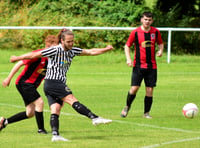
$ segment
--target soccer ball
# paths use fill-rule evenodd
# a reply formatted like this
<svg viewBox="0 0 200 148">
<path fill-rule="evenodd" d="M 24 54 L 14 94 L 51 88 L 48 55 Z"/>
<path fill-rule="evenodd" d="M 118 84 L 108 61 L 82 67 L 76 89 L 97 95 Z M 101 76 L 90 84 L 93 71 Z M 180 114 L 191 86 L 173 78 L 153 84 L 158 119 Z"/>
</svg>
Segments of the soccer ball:
<svg viewBox="0 0 200 148">
<path fill-rule="evenodd" d="M 190 118 L 191 119 L 195 117 L 196 115 L 197 117 L 198 112 L 198 108 L 196 104 L 192 103 L 189 103 L 185 105 L 184 106 L 182 110 L 183 114 L 186 118 Z"/>
</svg>

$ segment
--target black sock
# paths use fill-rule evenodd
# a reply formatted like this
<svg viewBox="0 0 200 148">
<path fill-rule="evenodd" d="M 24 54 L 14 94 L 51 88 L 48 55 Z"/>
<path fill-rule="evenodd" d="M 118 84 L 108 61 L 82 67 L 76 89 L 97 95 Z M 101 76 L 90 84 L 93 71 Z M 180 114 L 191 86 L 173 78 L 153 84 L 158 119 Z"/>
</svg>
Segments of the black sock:
<svg viewBox="0 0 200 148">
<path fill-rule="evenodd" d="M 98 116 L 93 113 L 86 107 L 82 104 L 77 101 L 78 102 L 74 102 L 72 105 L 73 108 L 79 113 L 86 116 L 91 119 L 97 118 Z"/>
<path fill-rule="evenodd" d="M 39 112 L 35 111 L 35 116 L 38 128 L 39 129 L 44 129 L 44 123 L 43 112 Z"/>
<path fill-rule="evenodd" d="M 126 105 L 130 108 L 132 103 L 136 96 L 137 95 L 132 95 L 128 92 Z"/>
<path fill-rule="evenodd" d="M 55 114 L 51 114 L 50 121 L 50 123 L 52 131 L 52 135 L 59 135 L 59 115 Z"/>
<path fill-rule="evenodd" d="M 145 96 L 144 101 L 144 113 L 150 112 L 151 107 L 153 102 L 153 97 L 151 97 Z"/>
<path fill-rule="evenodd" d="M 28 118 L 26 114 L 26 111 L 22 112 L 21 112 L 14 115 L 8 118 L 7 117 L 8 124 L 15 122 L 17 122 Z"/>
</svg>

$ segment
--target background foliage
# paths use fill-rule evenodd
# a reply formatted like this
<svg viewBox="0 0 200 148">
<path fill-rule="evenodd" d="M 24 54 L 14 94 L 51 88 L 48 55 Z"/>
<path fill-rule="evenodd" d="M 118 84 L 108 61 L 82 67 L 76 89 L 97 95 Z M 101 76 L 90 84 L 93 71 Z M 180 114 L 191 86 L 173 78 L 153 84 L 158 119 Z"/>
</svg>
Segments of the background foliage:
<svg viewBox="0 0 200 148">
<path fill-rule="evenodd" d="M 32 0 L 28 1 L 22 0 L 2 0 L 0 3 L 0 9 L 1 15 L 0 20 L 1 26 L 93 26 L 128 27 L 136 27 L 140 25 L 140 16 L 143 11 L 152 11 L 154 14 L 154 22 L 153 26 L 158 27 L 200 27 L 199 14 L 199 1 L 197 0 L 184 1 L 180 0 L 176 1 L 170 0 L 156 0 L 158 1 L 150 0 L 151 1 L 143 0 L 100 0 L 55 0 Z M 28 49 L 44 48 L 44 38 L 49 34 L 57 34 L 59 30 L 0 30 L 0 49 L 6 48 L 19 49 L 23 48 Z M 76 46 L 80 46 L 83 48 L 88 48 L 104 46 L 107 44 L 111 44 L 118 49 L 122 49 L 129 35 L 130 31 L 109 31 L 87 30 L 79 30 L 75 32 Z M 200 36 L 199 32 L 172 32 L 172 52 L 178 54 L 183 53 L 200 54 L 199 48 Z M 166 43 L 167 40 L 167 33 L 162 31 L 163 39 Z"/>
</svg>

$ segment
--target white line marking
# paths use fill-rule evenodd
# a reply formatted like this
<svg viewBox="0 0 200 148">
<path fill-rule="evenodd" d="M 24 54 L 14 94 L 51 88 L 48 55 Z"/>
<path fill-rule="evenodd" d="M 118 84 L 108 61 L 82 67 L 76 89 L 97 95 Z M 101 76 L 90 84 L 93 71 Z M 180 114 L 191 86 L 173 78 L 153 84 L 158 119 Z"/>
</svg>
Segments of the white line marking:
<svg viewBox="0 0 200 148">
<path fill-rule="evenodd" d="M 0 75 L 9 74 L 9 72 L 0 72 Z"/>
<path fill-rule="evenodd" d="M 177 143 L 185 142 L 190 141 L 200 140 L 200 137 L 197 137 L 193 138 L 183 139 L 171 141 L 165 142 L 158 144 L 151 145 L 142 147 L 140 148 L 153 148 L 161 146 L 166 145 Z"/>
<path fill-rule="evenodd" d="M 167 130 L 174 131 L 182 132 L 187 133 L 200 133 L 200 132 L 186 130 L 175 128 L 162 127 L 153 125 L 145 124 L 135 123 L 126 121 L 116 120 L 112 120 L 119 123 L 128 124 L 129 124 L 145 127 L 149 127 L 154 128 Z M 170 141 L 157 144 L 141 147 L 142 148 L 153 148 L 161 146 L 166 145 L 177 143 L 185 142 L 190 141 L 200 140 L 200 137 L 196 137 L 194 138 L 182 139 L 178 140 Z M 9 106 L 19 108 L 25 108 L 24 106 L 14 105 L 2 103 L 0 103 L 0 105 L 5 106 Z M 62 112 L 60 113 L 67 116 L 74 116 L 83 117 L 83 116 L 78 114 L 74 114 Z M 50 112 L 50 110 L 43 110 L 46 112 Z"/>
<path fill-rule="evenodd" d="M 160 129 L 173 131 L 187 133 L 200 133 L 200 131 L 193 131 L 187 130 L 176 128 L 171 128 L 158 126 L 154 125 L 144 124 L 131 122 L 119 120 L 112 120 L 119 123 L 128 124 L 140 126 L 144 127 L 148 127 Z M 5 106 L 9 106 L 19 108 L 25 108 L 24 106 L 14 105 L 2 103 L 0 103 L 0 105 Z M 69 116 L 73 116 L 84 117 L 84 116 L 77 114 L 73 114 L 69 113 L 61 112 L 61 114 Z M 50 110 L 46 110 L 44 109 L 45 112 L 50 112 Z"/>
<path fill-rule="evenodd" d="M 187 130 L 176 128 L 172 128 L 164 127 L 153 125 L 146 124 L 136 123 L 126 121 L 116 120 L 112 120 L 116 122 L 129 124 L 145 127 L 149 127 L 154 128 L 167 130 L 180 132 L 189 133 L 200 133 L 200 131 L 193 131 Z"/>
</svg>

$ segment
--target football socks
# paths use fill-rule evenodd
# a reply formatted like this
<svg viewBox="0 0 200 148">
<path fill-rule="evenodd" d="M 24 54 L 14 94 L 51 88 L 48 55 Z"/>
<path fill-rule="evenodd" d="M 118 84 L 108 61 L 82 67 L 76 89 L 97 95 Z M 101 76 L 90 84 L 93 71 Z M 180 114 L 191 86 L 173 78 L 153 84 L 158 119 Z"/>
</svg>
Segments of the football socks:
<svg viewBox="0 0 200 148">
<path fill-rule="evenodd" d="M 137 95 L 132 95 L 128 92 L 126 105 L 130 108 L 132 103 L 136 96 Z"/>
<path fill-rule="evenodd" d="M 44 129 L 44 123 L 43 112 L 39 112 L 35 111 L 35 116 L 38 128 L 39 129 Z"/>
<path fill-rule="evenodd" d="M 150 111 L 152 104 L 153 101 L 153 97 L 151 97 L 145 96 L 144 101 L 144 113 L 146 113 Z"/>
<path fill-rule="evenodd" d="M 73 108 L 79 113 L 86 116 L 91 119 L 97 118 L 98 116 L 93 113 L 85 106 L 77 101 L 78 102 L 74 102 L 72 105 Z"/>
<path fill-rule="evenodd" d="M 14 115 L 8 118 L 7 117 L 8 124 L 22 120 L 27 119 L 28 118 L 26 114 L 26 111 L 22 112 L 21 112 Z"/>
<path fill-rule="evenodd" d="M 50 123 L 52 131 L 52 135 L 59 135 L 59 130 L 58 132 L 59 128 L 59 115 L 55 114 L 51 114 L 50 121 Z"/>
</svg>

